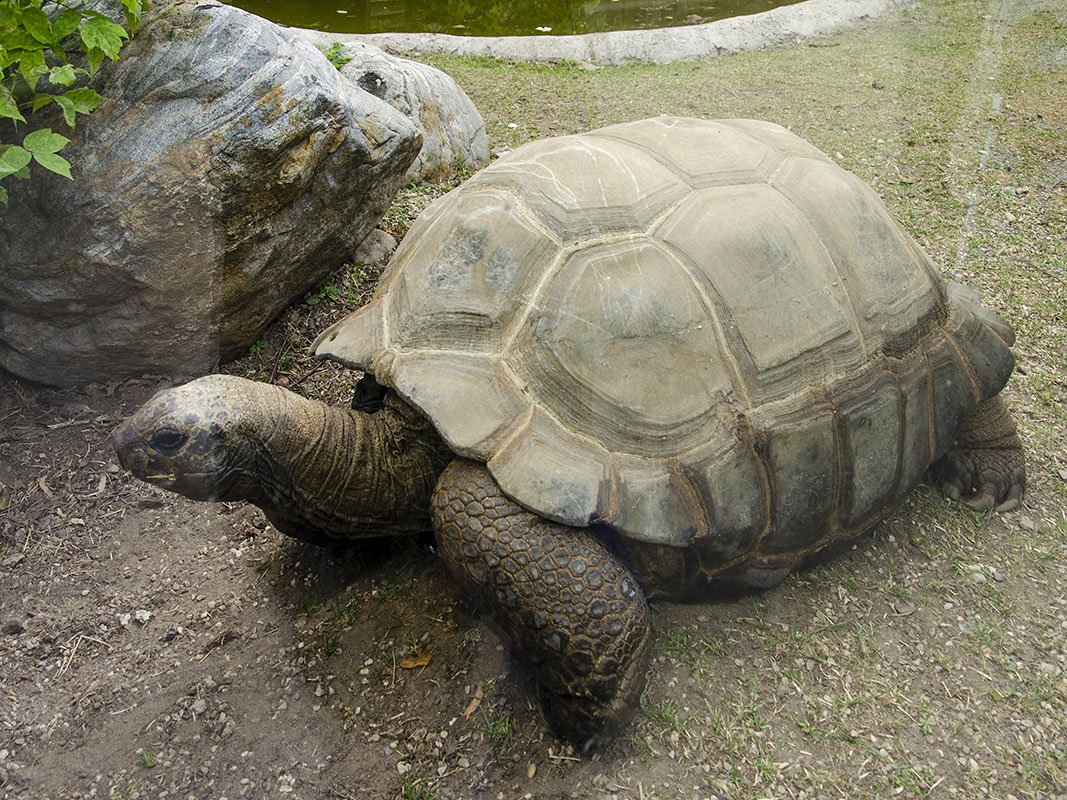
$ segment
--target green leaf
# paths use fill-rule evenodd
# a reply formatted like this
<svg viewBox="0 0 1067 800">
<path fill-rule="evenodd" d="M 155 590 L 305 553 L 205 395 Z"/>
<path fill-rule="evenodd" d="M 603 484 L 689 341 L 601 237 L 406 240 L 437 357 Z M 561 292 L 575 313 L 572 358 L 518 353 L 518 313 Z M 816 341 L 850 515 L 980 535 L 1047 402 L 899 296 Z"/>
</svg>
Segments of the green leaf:
<svg viewBox="0 0 1067 800">
<path fill-rule="evenodd" d="M 30 86 L 34 86 L 39 78 L 48 73 L 48 68 L 46 64 L 43 51 L 39 50 L 32 51 L 23 51 L 20 59 L 19 68 L 19 72 Z"/>
<path fill-rule="evenodd" d="M 68 179 L 73 180 L 70 169 L 70 163 L 65 159 L 58 155 L 45 153 L 40 154 L 34 153 L 34 160 L 43 167 L 48 170 L 61 175 Z"/>
<path fill-rule="evenodd" d="M 6 189 L 0 186 L 0 204 L 6 206 L 8 203 L 8 193 Z"/>
<path fill-rule="evenodd" d="M 42 154 L 55 154 L 64 148 L 70 141 L 67 137 L 54 133 L 49 127 L 30 132 L 23 140 L 23 147 L 32 153 L 35 157 Z"/>
<path fill-rule="evenodd" d="M 98 48 L 92 48 L 87 51 L 87 56 L 90 74 L 95 74 L 99 68 L 105 56 L 104 52 Z"/>
<path fill-rule="evenodd" d="M 146 0 L 122 0 L 122 5 L 125 11 L 126 19 L 131 31 L 136 31 L 139 26 L 142 14 L 147 5 Z"/>
<path fill-rule="evenodd" d="M 51 103 L 54 98 L 53 95 L 46 93 L 38 93 L 34 95 L 32 109 L 33 113 L 36 113 L 39 109 L 44 107 Z"/>
<path fill-rule="evenodd" d="M 68 63 L 69 61 L 63 48 L 58 44 L 52 44 L 51 51 L 60 62 L 64 64 Z M 87 74 L 85 70 L 75 70 L 81 72 Z"/>
<path fill-rule="evenodd" d="M 75 127 L 75 114 L 87 115 L 97 108 L 103 101 L 102 96 L 94 90 L 87 87 L 82 87 L 54 97 L 55 101 L 63 110 L 65 121 L 71 128 Z"/>
<path fill-rule="evenodd" d="M 31 162 L 32 155 L 29 151 L 16 145 L 8 145 L 6 146 L 0 146 L 0 179 L 5 178 L 22 170 Z"/>
<path fill-rule="evenodd" d="M 38 41 L 46 45 L 50 45 L 54 39 L 53 27 L 51 22 L 39 6 L 31 5 L 22 9 L 20 16 L 20 21 L 26 30 Z"/>
<path fill-rule="evenodd" d="M 5 49 L 9 51 L 28 50 L 38 50 L 43 49 L 45 45 L 37 40 L 27 31 L 21 27 L 17 27 L 12 31 L 3 33 L 3 45 Z"/>
<path fill-rule="evenodd" d="M 72 86 L 76 80 L 75 68 L 70 64 L 66 64 L 52 68 L 49 74 L 49 83 L 53 85 Z"/>
<path fill-rule="evenodd" d="M 81 39 L 87 51 L 94 49 L 100 49 L 109 59 L 116 59 L 121 48 L 123 39 L 128 38 L 128 35 L 124 28 L 102 15 L 95 13 L 84 20 L 79 30 Z"/>
<path fill-rule="evenodd" d="M 44 168 L 68 178 L 72 179 L 69 162 L 56 154 L 66 146 L 70 140 L 59 134 L 53 133 L 51 129 L 45 128 L 30 133 L 23 139 L 23 147 L 32 154 L 33 159 Z"/>
<path fill-rule="evenodd" d="M 67 9 L 61 12 L 53 23 L 53 31 L 56 42 L 60 41 L 76 31 L 78 27 L 81 23 L 82 17 L 80 13 L 71 9 Z"/>
<path fill-rule="evenodd" d="M 0 86 L 0 118 L 7 118 L 22 122 L 26 121 L 18 109 L 17 104 L 14 98 L 6 88 Z"/>
</svg>

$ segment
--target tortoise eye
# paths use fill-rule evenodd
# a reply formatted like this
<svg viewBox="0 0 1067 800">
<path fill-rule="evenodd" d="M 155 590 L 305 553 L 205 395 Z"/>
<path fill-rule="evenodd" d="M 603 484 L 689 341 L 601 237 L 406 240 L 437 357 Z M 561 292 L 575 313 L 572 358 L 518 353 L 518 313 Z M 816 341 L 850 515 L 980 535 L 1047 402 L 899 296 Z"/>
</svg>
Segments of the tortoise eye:
<svg viewBox="0 0 1067 800">
<path fill-rule="evenodd" d="M 156 449 L 163 452 L 168 453 L 176 451 L 186 440 L 186 434 L 178 430 L 169 428 L 165 428 L 156 432 L 151 439 L 151 445 Z"/>
</svg>

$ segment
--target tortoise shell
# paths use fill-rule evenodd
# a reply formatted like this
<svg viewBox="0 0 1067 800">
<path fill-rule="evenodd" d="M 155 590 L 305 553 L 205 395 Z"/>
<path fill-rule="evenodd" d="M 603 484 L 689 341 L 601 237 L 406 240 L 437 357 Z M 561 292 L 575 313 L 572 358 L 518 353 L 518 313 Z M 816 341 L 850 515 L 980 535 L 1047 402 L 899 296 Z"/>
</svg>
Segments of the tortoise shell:
<svg viewBox="0 0 1067 800">
<path fill-rule="evenodd" d="M 871 188 L 778 124 L 747 120 L 707 121 L 661 117 L 528 144 L 509 153 L 425 210 L 397 250 L 372 301 L 321 335 L 315 352 L 369 372 L 429 417 L 454 452 L 485 463 L 506 494 L 542 516 L 576 526 L 602 523 L 637 541 L 692 547 L 710 573 L 755 555 L 763 565 L 792 565 L 806 553 L 872 526 L 919 481 L 928 465 L 947 450 L 970 408 L 999 391 L 1012 370 L 1011 329 L 961 288 L 946 288 L 929 257 L 896 223 Z"/>
</svg>

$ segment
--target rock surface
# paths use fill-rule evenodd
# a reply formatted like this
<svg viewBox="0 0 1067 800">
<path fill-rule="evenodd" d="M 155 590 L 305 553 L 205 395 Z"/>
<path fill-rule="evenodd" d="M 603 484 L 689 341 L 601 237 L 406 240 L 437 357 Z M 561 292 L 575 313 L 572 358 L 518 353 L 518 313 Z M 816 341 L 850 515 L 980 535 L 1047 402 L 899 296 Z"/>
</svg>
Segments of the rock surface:
<svg viewBox="0 0 1067 800">
<path fill-rule="evenodd" d="M 457 165 L 479 169 L 489 163 L 489 147 L 483 119 L 470 99 L 450 76 L 430 66 L 392 55 L 370 44 L 356 42 L 345 45 L 345 55 L 352 59 L 341 67 L 341 73 L 365 90 L 385 101 L 409 118 L 423 135 L 423 148 L 408 172 L 408 180 L 417 182 L 447 179 Z M 307 31 L 307 38 L 321 46 L 329 46 L 335 34 L 317 34 Z"/>
<path fill-rule="evenodd" d="M 344 79 L 316 48 L 282 32 L 277 26 L 227 5 L 178 1 L 151 14 L 118 61 L 94 77 L 94 85 L 108 100 L 75 132 L 65 154 L 74 162 L 75 182 L 40 173 L 11 187 L 11 204 L 0 220 L 0 366 L 19 376 L 56 386 L 149 372 L 202 373 L 246 350 L 270 320 L 346 259 L 384 213 L 421 145 L 419 133 L 404 115 Z"/>
<path fill-rule="evenodd" d="M 825 35 L 844 27 L 855 25 L 913 4 L 915 0 L 807 0 L 793 5 L 778 7 L 765 12 L 681 27 L 554 36 L 550 35 L 508 37 L 466 36 L 432 33 L 330 34 L 329 40 L 349 44 L 361 42 L 373 44 L 396 53 L 487 56 L 509 60 L 550 62 L 563 61 L 610 65 L 638 62 L 666 63 L 697 60 L 738 51 L 791 43 L 808 37 Z"/>
<path fill-rule="evenodd" d="M 353 252 L 351 260 L 355 263 L 370 266 L 381 264 L 389 258 L 398 246 L 397 240 L 385 230 L 375 229 L 365 238 Z"/>
</svg>

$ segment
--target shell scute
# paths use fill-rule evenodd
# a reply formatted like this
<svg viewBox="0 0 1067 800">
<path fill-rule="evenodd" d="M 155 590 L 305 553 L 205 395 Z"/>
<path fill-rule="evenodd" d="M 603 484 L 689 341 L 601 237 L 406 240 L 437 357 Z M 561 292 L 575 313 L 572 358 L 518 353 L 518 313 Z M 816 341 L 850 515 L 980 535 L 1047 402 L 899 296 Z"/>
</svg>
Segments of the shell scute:
<svg viewBox="0 0 1067 800">
<path fill-rule="evenodd" d="M 717 569 L 750 551 L 771 523 L 770 495 L 762 463 L 746 428 L 737 435 L 732 431 L 718 443 L 691 457 L 685 467 L 686 474 L 708 512 L 710 520 L 706 533 L 693 538 L 693 546 L 705 571 Z"/>
<path fill-rule="evenodd" d="M 508 327 L 544 270 L 558 255 L 559 246 L 534 220 L 519 199 L 505 192 L 489 190 L 455 193 L 435 216 L 433 229 L 427 233 L 433 237 L 433 246 L 414 248 L 403 258 L 404 269 L 390 276 L 389 292 L 385 297 L 392 346 L 407 349 L 428 348 L 499 353 L 507 335 Z"/>
<path fill-rule="evenodd" d="M 848 468 L 842 471 L 842 494 L 839 504 L 839 519 L 845 528 L 857 528 L 881 510 L 892 493 L 899 474 L 901 427 L 900 399 L 895 378 L 882 361 L 873 363 L 854 379 L 832 386 L 830 394 L 840 432 L 843 459 Z"/>
<path fill-rule="evenodd" d="M 757 184 L 708 189 L 693 193 L 653 231 L 656 236 L 683 253 L 696 266 L 710 296 L 716 298 L 724 335 L 742 366 L 741 373 L 753 402 L 767 402 L 785 397 L 811 382 L 812 375 L 841 373 L 861 367 L 867 357 L 857 333 L 850 302 L 839 275 L 802 213 L 770 186 Z"/>
<path fill-rule="evenodd" d="M 583 439 L 568 431 L 539 407 L 532 406 L 523 422 L 491 457 L 486 464 L 506 494 L 523 498 L 522 502 L 544 516 L 557 521 L 584 526 L 599 520 L 599 511 L 609 490 L 607 467 L 609 456 L 597 443 Z"/>
<path fill-rule="evenodd" d="M 831 522 L 835 516 L 840 467 L 838 462 L 834 415 L 830 403 L 824 398 L 801 395 L 772 407 L 764 406 L 752 412 L 753 425 L 762 435 L 758 450 L 766 463 L 771 482 L 773 526 L 757 545 L 761 554 L 796 553 L 813 544 L 832 529 Z"/>
<path fill-rule="evenodd" d="M 457 454 L 477 458 L 490 451 L 519 423 L 527 408 L 519 388 L 510 380 L 498 357 L 452 354 L 445 358 L 436 352 L 419 351 L 398 356 L 391 363 L 388 369 L 380 371 L 379 379 L 387 380 L 414 406 L 435 422 L 447 443 Z"/>
<path fill-rule="evenodd" d="M 720 185 L 734 185 L 766 180 L 778 167 L 782 158 L 780 151 L 756 138 L 742 127 L 723 122 L 662 117 L 602 128 L 592 135 L 639 146 L 670 169 L 694 189 Z"/>
<path fill-rule="evenodd" d="M 707 513 L 685 478 L 662 463 L 650 465 L 634 459 L 617 459 L 613 465 L 614 507 L 608 516 L 615 518 L 624 517 L 637 529 L 653 531 L 670 531 L 687 542 L 707 531 L 708 524 Z"/>
<path fill-rule="evenodd" d="M 607 142 L 588 136 L 570 136 L 525 144 L 472 178 L 468 185 L 471 189 L 483 186 L 506 190 L 522 197 L 541 223 L 564 245 L 580 240 L 645 231 L 656 216 L 687 193 L 689 187 L 672 172 L 641 149 L 616 141 Z"/>
<path fill-rule="evenodd" d="M 797 209 L 803 209 L 804 222 L 813 229 L 835 271 L 841 278 L 857 317 L 859 330 L 868 353 L 906 351 L 929 327 L 934 320 L 933 307 L 944 307 L 940 281 L 930 260 L 889 215 L 882 203 L 870 188 L 833 164 L 822 160 L 792 158 L 786 162 L 770 184 Z"/>
<path fill-rule="evenodd" d="M 600 440 L 608 450 L 637 451 L 663 458 L 677 452 L 681 441 L 703 442 L 714 432 L 716 410 L 734 389 L 730 359 L 724 354 L 706 307 L 685 267 L 654 239 L 641 237 L 582 249 L 572 255 L 538 299 L 537 307 L 511 348 L 509 360 L 537 398 L 572 429 Z"/>
<path fill-rule="evenodd" d="M 894 493 L 888 500 L 889 505 L 895 505 L 921 479 L 927 468 L 939 455 L 934 437 L 933 401 L 930 395 L 931 376 L 929 363 L 923 348 L 918 349 L 901 360 L 890 359 L 890 364 L 899 388 L 899 394 L 903 407 L 898 480 Z"/>
</svg>

